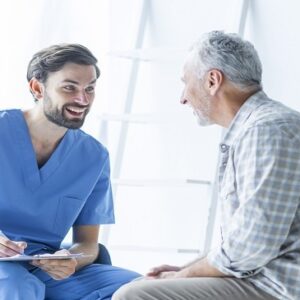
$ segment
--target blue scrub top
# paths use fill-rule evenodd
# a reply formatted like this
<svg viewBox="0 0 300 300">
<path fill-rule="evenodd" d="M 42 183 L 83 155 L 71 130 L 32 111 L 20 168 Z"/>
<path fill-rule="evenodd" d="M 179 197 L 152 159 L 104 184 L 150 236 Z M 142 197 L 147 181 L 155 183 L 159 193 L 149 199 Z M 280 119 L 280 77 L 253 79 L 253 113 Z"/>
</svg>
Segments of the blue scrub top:
<svg viewBox="0 0 300 300">
<path fill-rule="evenodd" d="M 110 180 L 109 156 L 107 150 L 95 139 L 80 130 L 68 130 L 48 161 L 39 169 L 27 125 L 21 110 L 0 111 L 0 229 L 11 239 L 43 244 L 53 248 L 58 248 L 65 236 L 73 225 L 90 225 L 114 223 L 113 203 Z"/>
</svg>

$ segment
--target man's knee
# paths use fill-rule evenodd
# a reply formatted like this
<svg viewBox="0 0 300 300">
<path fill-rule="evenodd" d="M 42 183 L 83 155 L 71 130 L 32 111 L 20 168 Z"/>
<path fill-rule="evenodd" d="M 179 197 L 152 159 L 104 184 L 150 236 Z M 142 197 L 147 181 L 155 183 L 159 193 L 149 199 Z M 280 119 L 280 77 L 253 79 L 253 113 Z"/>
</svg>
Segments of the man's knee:
<svg viewBox="0 0 300 300">
<path fill-rule="evenodd" d="M 1 290 L 9 287 L 11 289 L 20 289 L 20 286 L 21 288 L 23 284 L 26 284 L 25 280 L 26 274 L 28 271 L 21 266 L 17 264 L 9 262 L 2 262 L 0 266 L 0 284 Z"/>
<path fill-rule="evenodd" d="M 43 283 L 38 280 L 35 276 L 28 272 L 25 268 L 18 264 L 9 262 L 1 262 L 0 267 L 0 293 L 1 299 L 44 299 L 44 292 L 45 288 Z"/>
<path fill-rule="evenodd" d="M 121 287 L 113 294 L 112 299 L 113 300 L 128 300 L 141 299 L 145 299 L 140 297 L 143 293 L 143 291 L 142 286 L 138 283 L 140 282 L 132 282 L 127 284 L 126 284 Z"/>
</svg>

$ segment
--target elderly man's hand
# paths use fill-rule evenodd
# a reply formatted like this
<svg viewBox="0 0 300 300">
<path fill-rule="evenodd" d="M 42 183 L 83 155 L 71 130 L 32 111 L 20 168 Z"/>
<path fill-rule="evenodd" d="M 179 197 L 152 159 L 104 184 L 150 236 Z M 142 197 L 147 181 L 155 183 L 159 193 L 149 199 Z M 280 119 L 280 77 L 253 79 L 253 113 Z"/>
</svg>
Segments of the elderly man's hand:
<svg viewBox="0 0 300 300">
<path fill-rule="evenodd" d="M 161 265 L 152 269 L 146 274 L 146 278 L 149 279 L 159 279 L 174 278 L 178 277 L 178 273 L 181 269 L 180 267 L 176 266 L 165 265 Z"/>
<path fill-rule="evenodd" d="M 77 262 L 75 258 L 70 258 L 72 259 L 61 259 L 57 260 L 53 259 L 49 260 L 45 259 L 46 260 L 35 260 L 30 263 L 35 266 L 40 268 L 47 273 L 54 279 L 57 280 L 61 280 L 67 278 L 73 274 L 77 265 Z M 67 255 L 71 253 L 67 250 L 65 249 L 55 252 L 54 255 Z"/>
</svg>

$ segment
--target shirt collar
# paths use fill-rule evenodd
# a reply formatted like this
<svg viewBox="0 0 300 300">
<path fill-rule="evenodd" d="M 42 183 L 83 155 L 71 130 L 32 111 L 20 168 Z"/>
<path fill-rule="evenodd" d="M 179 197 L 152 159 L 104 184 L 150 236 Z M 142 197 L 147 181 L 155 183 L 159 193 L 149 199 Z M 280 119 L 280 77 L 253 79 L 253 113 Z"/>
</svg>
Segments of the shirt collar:
<svg viewBox="0 0 300 300">
<path fill-rule="evenodd" d="M 258 92 L 249 97 L 240 108 L 234 118 L 231 122 L 229 127 L 228 128 L 225 132 L 224 136 L 223 141 L 222 143 L 227 145 L 230 146 L 235 138 L 243 127 L 242 125 L 245 123 L 252 113 L 256 108 L 263 104 L 263 103 L 262 99 L 266 99 L 267 98 L 266 94 L 262 91 L 258 91 Z"/>
</svg>

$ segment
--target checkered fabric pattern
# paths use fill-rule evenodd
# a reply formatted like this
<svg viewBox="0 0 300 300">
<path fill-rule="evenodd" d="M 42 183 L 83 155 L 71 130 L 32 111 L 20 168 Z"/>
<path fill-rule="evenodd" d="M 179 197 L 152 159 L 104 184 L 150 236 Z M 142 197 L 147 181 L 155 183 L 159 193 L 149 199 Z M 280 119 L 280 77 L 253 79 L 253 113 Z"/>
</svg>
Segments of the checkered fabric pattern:
<svg viewBox="0 0 300 300">
<path fill-rule="evenodd" d="M 222 241 L 221 246 L 213 250 L 207 255 L 210 263 L 224 273 L 248 280 L 266 292 L 280 299 L 300 299 L 300 180 L 300 114 L 278 102 L 269 99 L 264 92 L 260 91 L 249 98 L 241 107 L 228 129 L 220 146 L 219 189 L 219 200 L 221 212 L 221 225 Z"/>
</svg>

